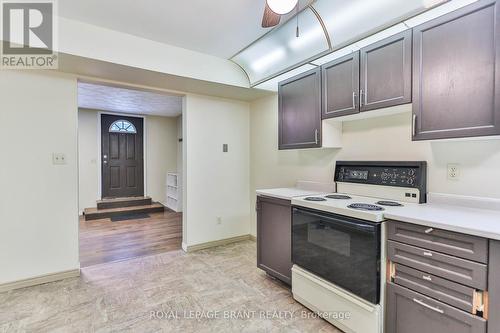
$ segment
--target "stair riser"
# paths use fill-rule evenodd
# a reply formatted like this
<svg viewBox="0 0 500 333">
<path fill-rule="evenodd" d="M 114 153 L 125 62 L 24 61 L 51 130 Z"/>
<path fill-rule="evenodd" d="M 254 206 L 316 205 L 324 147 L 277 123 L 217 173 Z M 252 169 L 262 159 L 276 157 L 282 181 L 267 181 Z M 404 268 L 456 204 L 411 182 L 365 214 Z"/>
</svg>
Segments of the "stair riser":
<svg viewBox="0 0 500 333">
<path fill-rule="evenodd" d="M 100 212 L 95 213 L 85 214 L 85 219 L 86 221 L 93 220 L 109 218 L 133 214 L 140 214 L 142 213 L 147 214 L 152 213 L 163 212 L 165 208 L 163 207 L 153 207 L 151 208 L 145 208 L 134 210 L 122 211 L 112 212 L 98 213 Z"/>
<path fill-rule="evenodd" d="M 150 198 L 145 198 L 147 199 L 133 200 L 126 201 L 108 202 L 101 202 L 97 204 L 97 208 L 100 209 L 104 209 L 121 208 L 138 206 L 151 205 L 152 203 L 152 199 Z"/>
</svg>

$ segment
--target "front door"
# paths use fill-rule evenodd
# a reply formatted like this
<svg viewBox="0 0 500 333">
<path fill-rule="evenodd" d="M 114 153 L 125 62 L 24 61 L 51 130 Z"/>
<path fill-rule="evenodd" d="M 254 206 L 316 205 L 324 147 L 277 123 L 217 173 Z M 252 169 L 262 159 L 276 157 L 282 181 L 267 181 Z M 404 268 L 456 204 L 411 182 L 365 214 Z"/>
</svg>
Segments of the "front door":
<svg viewBox="0 0 500 333">
<path fill-rule="evenodd" d="M 143 119 L 141 118 L 107 115 L 102 114 L 101 119 L 102 164 L 102 198 L 109 198 L 144 196 L 143 139 Z"/>
</svg>

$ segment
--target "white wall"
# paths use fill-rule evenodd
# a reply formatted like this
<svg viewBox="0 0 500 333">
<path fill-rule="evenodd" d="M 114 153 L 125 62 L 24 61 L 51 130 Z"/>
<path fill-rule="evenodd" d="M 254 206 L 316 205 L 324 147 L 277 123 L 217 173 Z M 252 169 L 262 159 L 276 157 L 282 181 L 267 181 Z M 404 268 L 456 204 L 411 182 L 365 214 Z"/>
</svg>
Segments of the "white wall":
<svg viewBox="0 0 500 333">
<path fill-rule="evenodd" d="M 4 283 L 79 268 L 78 246 L 77 151 L 77 78 L 52 73 L 29 71 L 0 71 L 0 125 L 0 149 L 2 156 L 0 175 L 0 185 L 3 190 L 0 194 L 0 283 Z M 52 165 L 52 156 L 53 152 L 66 154 L 67 165 Z"/>
<path fill-rule="evenodd" d="M 94 110 L 78 109 L 78 145 L 79 167 L 79 210 L 80 214 L 85 208 L 95 207 L 98 194 L 98 184 L 97 175 L 99 171 L 97 147 L 98 147 L 98 119 Z"/>
<path fill-rule="evenodd" d="M 146 195 L 151 196 L 154 201 L 158 201 L 165 204 L 166 190 L 166 172 L 175 172 L 177 168 L 177 118 L 153 116 L 148 116 L 145 118 L 146 162 Z M 79 135 L 79 208 L 80 212 L 87 208 L 96 206 L 96 200 L 100 199 L 98 195 L 98 173 L 100 168 L 96 161 L 98 160 L 98 141 L 97 137 L 99 132 L 98 125 L 98 110 L 80 109 L 78 113 L 79 125 L 78 133 Z"/>
<path fill-rule="evenodd" d="M 185 191 L 185 204 L 184 209 L 185 217 L 184 230 L 185 234 L 184 245 L 188 246 L 227 238 L 249 234 L 250 228 L 250 165 L 249 152 L 250 126 L 249 104 L 230 100 L 219 99 L 202 96 L 189 95 L 185 97 L 184 124 L 184 145 L 186 156 L 184 167 Z M 226 142 L 229 146 L 229 152 L 224 154 L 221 147 Z M 217 222 L 217 217 L 221 217 L 221 224 Z"/>
<path fill-rule="evenodd" d="M 285 186 L 293 186 L 297 180 L 333 181 L 333 168 L 336 160 L 424 160 L 428 162 L 428 191 L 446 193 L 500 198 L 500 175 L 498 171 L 500 164 L 500 140 L 476 141 L 437 141 L 411 142 L 411 115 L 408 113 L 384 117 L 345 122 L 343 128 L 343 149 L 324 149 L 277 151 L 278 107 L 277 95 L 257 100 L 251 104 L 251 192 L 252 208 L 255 202 L 255 189 Z M 460 181 L 447 180 L 447 163 L 459 163 L 461 170 Z M 252 231 L 255 235 L 255 215 L 252 210 Z"/>
<path fill-rule="evenodd" d="M 166 203 L 166 176 L 167 172 L 177 172 L 177 119 L 170 117 L 147 116 L 146 119 L 146 129 L 147 127 L 146 138 L 147 152 L 146 156 L 147 184 L 147 195 L 151 196 L 154 201 L 158 201 L 165 205 Z"/>
<path fill-rule="evenodd" d="M 243 70 L 237 65 L 229 60 L 142 38 L 128 34 L 60 17 L 59 22 L 59 48 L 60 52 L 148 70 L 208 81 L 243 87 L 249 87 L 249 81 Z"/>
</svg>

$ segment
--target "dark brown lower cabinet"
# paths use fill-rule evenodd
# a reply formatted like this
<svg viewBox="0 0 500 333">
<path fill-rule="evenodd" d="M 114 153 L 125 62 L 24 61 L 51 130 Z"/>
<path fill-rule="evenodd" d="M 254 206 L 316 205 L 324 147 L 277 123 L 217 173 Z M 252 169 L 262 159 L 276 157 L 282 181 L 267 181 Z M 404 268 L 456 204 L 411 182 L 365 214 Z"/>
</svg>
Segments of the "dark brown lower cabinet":
<svg viewBox="0 0 500 333">
<path fill-rule="evenodd" d="M 409 289 L 402 287 L 392 283 L 388 283 L 387 288 L 387 312 L 386 329 L 387 333 L 486 333 L 486 320 L 433 299 L 422 295 Z"/>
<path fill-rule="evenodd" d="M 489 309 L 488 329 L 488 333 L 495 333 L 500 332 L 500 241 L 496 241 L 490 240 L 489 279 Z"/>
<path fill-rule="evenodd" d="M 291 284 L 291 270 L 292 266 L 291 255 L 291 201 L 288 200 L 259 196 L 257 198 L 257 267 L 264 270 L 268 274 L 288 284 Z"/>
</svg>

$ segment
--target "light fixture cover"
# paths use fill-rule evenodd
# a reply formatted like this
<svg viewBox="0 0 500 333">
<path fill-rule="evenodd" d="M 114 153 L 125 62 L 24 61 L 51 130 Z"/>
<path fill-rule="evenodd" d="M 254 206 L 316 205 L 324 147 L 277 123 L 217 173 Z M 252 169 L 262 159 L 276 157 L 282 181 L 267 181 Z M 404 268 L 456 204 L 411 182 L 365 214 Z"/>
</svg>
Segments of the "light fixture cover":
<svg viewBox="0 0 500 333">
<path fill-rule="evenodd" d="M 281 15 L 287 14 L 289 13 L 297 6 L 298 0 L 266 0 L 269 7 L 274 13 Z"/>
</svg>

